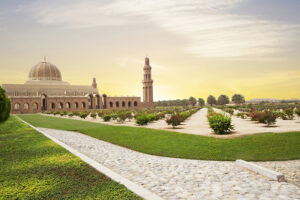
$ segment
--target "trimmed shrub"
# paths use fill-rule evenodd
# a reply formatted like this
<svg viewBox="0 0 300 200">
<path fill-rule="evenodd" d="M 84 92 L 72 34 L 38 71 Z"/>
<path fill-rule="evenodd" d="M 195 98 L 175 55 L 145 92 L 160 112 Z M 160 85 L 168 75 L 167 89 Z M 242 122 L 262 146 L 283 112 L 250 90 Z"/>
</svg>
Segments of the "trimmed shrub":
<svg viewBox="0 0 300 200">
<path fill-rule="evenodd" d="M 267 124 L 269 126 L 276 123 L 276 119 L 278 118 L 278 115 L 275 113 L 271 111 L 264 111 L 262 116 L 263 118 L 264 123 L 263 121 L 263 123 Z"/>
<path fill-rule="evenodd" d="M 143 126 L 141 125 L 147 125 L 150 120 L 149 119 L 147 115 L 145 114 L 141 115 L 140 115 L 136 117 L 136 124 Z"/>
<path fill-rule="evenodd" d="M 75 114 L 73 112 L 69 112 L 66 114 L 70 117 L 71 117 Z"/>
<path fill-rule="evenodd" d="M 127 117 L 125 112 L 120 112 L 118 113 L 118 117 L 117 121 L 120 122 L 124 122 L 125 121 Z"/>
<path fill-rule="evenodd" d="M 109 114 L 103 114 L 102 117 L 102 119 L 106 122 L 110 121 L 111 117 L 111 115 Z"/>
<path fill-rule="evenodd" d="M 286 112 L 282 111 L 284 112 L 280 112 L 280 118 L 283 120 L 288 120 L 288 116 L 287 116 Z"/>
<path fill-rule="evenodd" d="M 214 114 L 208 117 L 209 125 L 213 130 L 216 134 L 229 134 L 234 128 L 234 127 L 231 123 L 231 116 L 227 116 L 223 113 L 224 114 L 214 115 Z"/>
<path fill-rule="evenodd" d="M 53 114 L 54 115 L 56 115 L 60 113 L 58 111 L 54 111 Z"/>
<path fill-rule="evenodd" d="M 79 114 L 80 118 L 81 118 L 85 119 L 88 115 L 88 113 L 86 112 L 80 112 Z"/>
<path fill-rule="evenodd" d="M 294 118 L 294 110 L 291 108 L 289 109 L 284 110 L 285 114 L 286 113 L 288 121 L 289 120 L 293 120 Z"/>
<path fill-rule="evenodd" d="M 93 112 L 89 115 L 94 119 L 96 119 L 97 113 L 95 112 Z"/>
<path fill-rule="evenodd" d="M 65 114 L 66 113 L 62 111 L 58 113 L 61 115 L 59 116 L 64 116 Z"/>
<path fill-rule="evenodd" d="M 173 129 L 174 128 L 179 125 L 184 121 L 182 116 L 178 114 L 172 114 L 170 118 L 166 119 L 166 123 L 169 125 L 172 125 Z"/>
<path fill-rule="evenodd" d="M 113 120 L 117 120 L 118 116 L 118 114 L 116 113 L 111 113 L 110 115 Z"/>
</svg>

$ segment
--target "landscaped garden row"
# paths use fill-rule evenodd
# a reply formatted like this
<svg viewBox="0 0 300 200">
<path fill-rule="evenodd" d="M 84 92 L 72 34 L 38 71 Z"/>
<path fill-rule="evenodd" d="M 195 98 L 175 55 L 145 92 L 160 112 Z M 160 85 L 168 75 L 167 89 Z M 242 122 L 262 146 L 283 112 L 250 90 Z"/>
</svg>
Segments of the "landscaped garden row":
<svg viewBox="0 0 300 200">
<path fill-rule="evenodd" d="M 276 123 L 276 119 L 280 118 L 283 120 L 293 120 L 296 114 L 300 118 L 300 109 L 299 105 L 291 104 L 268 104 L 264 105 L 246 105 L 240 106 L 242 105 L 236 106 L 217 106 L 217 108 L 221 109 L 226 112 L 232 115 L 234 114 L 234 109 L 238 110 L 238 112 L 234 115 L 243 119 L 249 118 L 253 121 L 258 121 L 256 122 L 267 124 L 267 126 L 270 126 Z"/>
<path fill-rule="evenodd" d="M 256 161 L 277 160 L 288 160 L 300 158 L 300 132 L 293 132 L 281 134 L 268 133 L 264 134 L 259 134 L 229 139 L 225 139 L 196 135 L 186 134 L 175 132 L 153 129 L 139 127 L 115 126 L 65 118 L 59 118 L 36 114 L 34 115 L 20 115 L 21 118 L 35 126 L 40 127 L 57 129 L 75 131 L 115 144 L 122 146 L 141 152 L 150 154 L 170 157 L 194 159 L 207 160 L 234 160 L 239 159 Z"/>
<path fill-rule="evenodd" d="M 90 166 L 69 152 L 16 118 L 12 116 L 5 122 L 0 123 L 0 199 L 61 199 L 141 199 L 125 187 L 113 181 L 109 178 L 100 173 Z"/>
<path fill-rule="evenodd" d="M 108 122 L 112 120 L 123 123 L 127 120 L 135 119 L 135 123 L 141 126 L 146 125 L 150 122 L 156 121 L 162 119 L 164 119 L 168 125 L 172 125 L 173 128 L 179 125 L 183 122 L 193 114 L 199 110 L 200 110 L 200 107 L 173 107 L 165 108 L 162 107 L 154 109 L 130 110 L 104 110 L 92 111 L 86 112 L 88 111 L 76 112 L 66 112 L 62 111 L 60 112 L 56 111 L 50 112 L 45 112 L 45 114 L 51 114 L 56 115 L 73 117 L 74 116 L 78 116 L 84 119 L 89 116 L 95 119 L 98 117 L 103 119 L 103 121 Z"/>
</svg>

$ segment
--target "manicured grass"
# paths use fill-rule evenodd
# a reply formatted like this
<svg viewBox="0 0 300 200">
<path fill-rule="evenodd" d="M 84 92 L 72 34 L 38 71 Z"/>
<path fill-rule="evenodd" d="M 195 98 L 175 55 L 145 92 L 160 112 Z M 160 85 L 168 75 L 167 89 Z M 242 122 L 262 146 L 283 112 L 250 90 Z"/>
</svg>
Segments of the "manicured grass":
<svg viewBox="0 0 300 200">
<path fill-rule="evenodd" d="M 56 129 L 77 131 L 90 136 L 119 145 L 138 151 L 150 154 L 171 157 L 195 159 L 208 160 L 232 160 L 241 159 L 255 161 L 285 160 L 300 159 L 300 132 L 293 132 L 281 134 L 270 133 L 253 135 L 230 139 L 219 139 L 210 137 L 185 134 L 174 132 L 153 129 L 134 127 L 118 126 L 104 125 L 96 123 L 76 120 L 59 118 L 39 115 L 20 115 L 21 118 L 35 126 Z"/>
<path fill-rule="evenodd" d="M 113 181 L 85 163 L 52 141 L 14 117 L 10 117 L 8 121 L 0 124 L 0 199 L 92 199 L 141 199 L 123 186 Z"/>
</svg>

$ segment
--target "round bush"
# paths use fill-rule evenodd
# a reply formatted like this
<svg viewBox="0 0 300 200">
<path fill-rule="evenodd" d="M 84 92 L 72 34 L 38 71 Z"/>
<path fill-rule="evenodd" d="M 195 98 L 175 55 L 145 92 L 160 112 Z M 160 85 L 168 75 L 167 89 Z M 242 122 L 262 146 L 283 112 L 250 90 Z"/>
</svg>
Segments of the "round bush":
<svg viewBox="0 0 300 200">
<path fill-rule="evenodd" d="M 184 121 L 184 119 L 181 115 L 177 114 L 172 114 L 170 118 L 166 119 L 166 123 L 169 125 L 172 125 L 173 129 L 174 128 L 179 125 Z"/>
<path fill-rule="evenodd" d="M 79 114 L 80 118 L 81 118 L 85 119 L 88 115 L 88 113 L 84 112 L 80 112 Z"/>
<path fill-rule="evenodd" d="M 231 123 L 231 118 L 230 116 L 226 116 L 223 112 L 223 114 L 215 115 L 210 115 L 208 118 L 210 128 L 212 128 L 215 133 L 218 134 L 229 134 L 234 128 L 232 124 Z"/>
<path fill-rule="evenodd" d="M 136 117 L 136 124 L 141 125 L 147 125 L 149 121 L 150 121 L 148 116 L 145 114 L 144 115 L 140 115 Z"/>
<path fill-rule="evenodd" d="M 107 114 L 103 114 L 102 117 L 105 122 L 106 122 L 110 121 L 111 117 L 111 115 Z"/>
</svg>

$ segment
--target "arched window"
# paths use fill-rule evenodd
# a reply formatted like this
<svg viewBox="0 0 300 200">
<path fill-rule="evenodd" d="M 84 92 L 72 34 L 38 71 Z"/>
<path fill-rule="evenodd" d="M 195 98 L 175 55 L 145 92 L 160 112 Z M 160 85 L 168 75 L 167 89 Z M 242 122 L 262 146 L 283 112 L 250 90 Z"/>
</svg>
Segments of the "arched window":
<svg viewBox="0 0 300 200">
<path fill-rule="evenodd" d="M 24 104 L 24 109 L 27 110 L 29 109 L 29 104 L 27 103 Z"/>
<path fill-rule="evenodd" d="M 124 101 L 122 103 L 122 107 L 126 107 L 124 106 L 126 105 Z"/>
<path fill-rule="evenodd" d="M 61 101 L 59 104 L 59 109 L 63 109 L 63 103 Z"/>
<path fill-rule="evenodd" d="M 78 104 L 79 103 L 75 102 L 75 108 L 78 109 Z"/>
<path fill-rule="evenodd" d="M 117 101 L 116 103 L 116 107 L 119 107 L 119 102 Z"/>
<path fill-rule="evenodd" d="M 131 102 L 129 101 L 128 103 L 128 107 L 131 107 Z"/>
<path fill-rule="evenodd" d="M 71 108 L 71 106 L 70 102 L 67 102 L 66 104 L 66 108 L 69 109 Z"/>
<path fill-rule="evenodd" d="M 137 101 L 134 101 L 134 107 L 137 107 L 138 104 Z"/>
<path fill-rule="evenodd" d="M 19 110 L 20 108 L 20 104 L 18 103 L 17 102 L 14 106 L 15 111 L 16 110 Z"/>
<path fill-rule="evenodd" d="M 109 103 L 111 108 L 113 107 L 113 102 L 111 102 Z"/>
<path fill-rule="evenodd" d="M 55 103 L 52 102 L 51 105 L 51 109 L 55 109 Z"/>
<path fill-rule="evenodd" d="M 33 104 L 33 109 L 36 110 L 38 109 L 38 104 L 36 103 Z"/>
<path fill-rule="evenodd" d="M 86 103 L 84 102 L 82 102 L 82 108 L 86 108 Z"/>
</svg>

